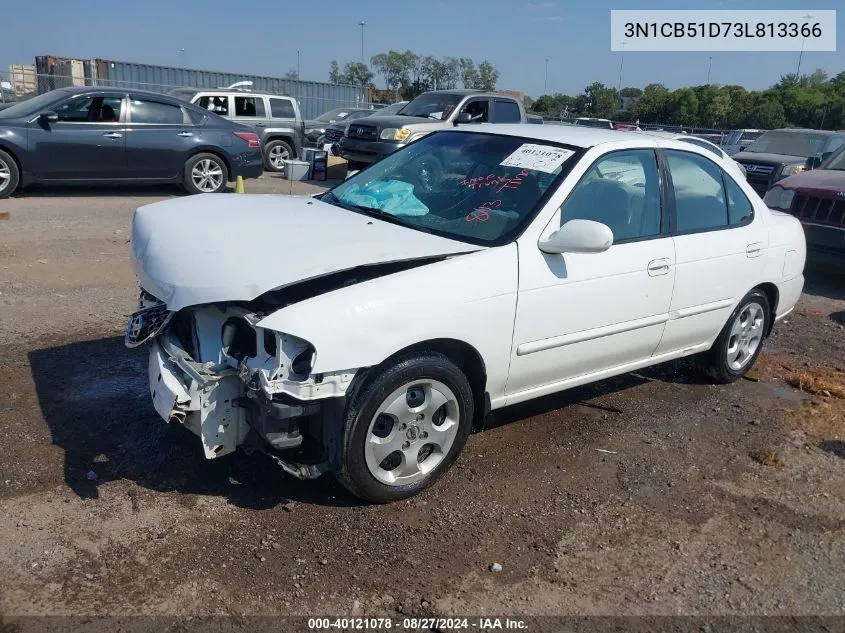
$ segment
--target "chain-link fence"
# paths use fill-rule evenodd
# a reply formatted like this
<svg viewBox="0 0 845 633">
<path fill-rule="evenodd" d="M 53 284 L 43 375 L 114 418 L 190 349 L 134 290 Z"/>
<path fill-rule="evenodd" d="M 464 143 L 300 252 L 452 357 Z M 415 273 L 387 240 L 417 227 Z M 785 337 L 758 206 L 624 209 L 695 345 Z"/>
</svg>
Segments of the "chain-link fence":
<svg viewBox="0 0 845 633">
<path fill-rule="evenodd" d="M 0 109 L 54 89 L 78 86 L 106 87 L 130 90 L 142 90 L 164 94 L 179 89 L 207 89 L 226 88 L 228 84 L 214 85 L 196 85 L 208 84 L 208 80 L 198 81 L 194 84 L 175 84 L 143 81 L 138 79 L 120 80 L 49 74 L 21 71 L 17 72 L 0 72 Z M 304 118 L 312 119 L 327 111 L 338 108 L 381 108 L 385 105 L 367 102 L 365 92 L 348 86 L 336 86 L 314 82 L 297 82 L 293 80 L 279 80 L 279 90 L 273 90 L 254 85 L 243 89 L 262 93 L 281 94 L 295 98 L 298 102 Z M 294 90 L 284 90 L 288 83 Z"/>
</svg>

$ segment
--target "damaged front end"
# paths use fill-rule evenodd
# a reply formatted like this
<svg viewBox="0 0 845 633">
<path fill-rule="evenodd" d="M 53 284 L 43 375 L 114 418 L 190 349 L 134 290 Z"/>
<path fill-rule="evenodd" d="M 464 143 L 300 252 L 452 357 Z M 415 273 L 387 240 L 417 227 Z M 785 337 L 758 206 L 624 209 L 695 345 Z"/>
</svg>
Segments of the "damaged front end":
<svg viewBox="0 0 845 633">
<path fill-rule="evenodd" d="M 259 327 L 258 322 L 274 307 L 264 302 L 200 305 L 173 312 L 161 301 L 142 290 L 138 310 L 129 319 L 124 340 L 129 348 L 151 342 L 148 371 L 150 391 L 155 409 L 163 419 L 181 424 L 200 437 L 206 458 L 211 459 L 231 453 L 239 447 L 266 452 L 289 473 L 299 478 L 314 478 L 334 468 L 338 462 L 338 434 L 346 392 L 358 369 L 312 374 L 317 351 L 311 343 L 291 335 Z"/>
</svg>

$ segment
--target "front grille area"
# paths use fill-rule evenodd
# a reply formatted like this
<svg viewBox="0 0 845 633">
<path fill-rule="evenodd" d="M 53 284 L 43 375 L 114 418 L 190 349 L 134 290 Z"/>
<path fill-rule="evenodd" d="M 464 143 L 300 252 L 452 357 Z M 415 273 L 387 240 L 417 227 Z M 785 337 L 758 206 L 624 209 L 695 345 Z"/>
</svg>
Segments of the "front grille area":
<svg viewBox="0 0 845 633">
<path fill-rule="evenodd" d="M 325 142 L 330 143 L 335 143 L 339 141 L 343 136 L 343 130 L 333 129 L 326 129 L 325 136 Z"/>
<path fill-rule="evenodd" d="M 741 162 L 746 172 L 746 177 L 748 182 L 752 187 L 761 197 L 764 196 L 770 185 L 771 175 L 775 169 L 774 165 L 755 163 L 751 163 Z"/>
<path fill-rule="evenodd" d="M 361 125 L 351 124 L 347 131 L 348 137 L 352 139 L 368 140 L 371 141 L 377 140 L 378 135 L 376 126 L 366 125 Z"/>
<path fill-rule="evenodd" d="M 797 218 L 803 222 L 826 225 L 845 228 L 845 198 L 823 198 L 802 194 L 796 194 L 790 212 Z"/>
</svg>

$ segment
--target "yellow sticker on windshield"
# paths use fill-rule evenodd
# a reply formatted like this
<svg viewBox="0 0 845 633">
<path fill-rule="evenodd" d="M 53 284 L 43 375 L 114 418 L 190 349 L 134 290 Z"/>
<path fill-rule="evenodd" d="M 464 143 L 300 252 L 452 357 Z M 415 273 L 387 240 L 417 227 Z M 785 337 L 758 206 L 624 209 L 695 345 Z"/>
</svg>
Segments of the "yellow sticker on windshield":
<svg viewBox="0 0 845 633">
<path fill-rule="evenodd" d="M 500 166 L 520 168 L 548 173 L 553 173 L 569 158 L 575 153 L 574 151 L 553 146 L 526 143 L 521 146 L 501 162 Z"/>
</svg>

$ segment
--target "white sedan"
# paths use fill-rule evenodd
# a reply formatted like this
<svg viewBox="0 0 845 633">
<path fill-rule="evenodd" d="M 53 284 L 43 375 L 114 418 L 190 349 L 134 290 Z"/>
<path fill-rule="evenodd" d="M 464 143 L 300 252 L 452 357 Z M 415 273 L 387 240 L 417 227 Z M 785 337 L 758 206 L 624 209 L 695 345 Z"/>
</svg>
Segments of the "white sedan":
<svg viewBox="0 0 845 633">
<path fill-rule="evenodd" d="M 680 357 L 696 355 L 716 382 L 731 383 L 751 368 L 775 322 L 792 311 L 802 290 L 806 246 L 801 224 L 788 214 L 769 210 L 726 161 L 693 144 L 645 135 L 577 127 L 518 125 L 467 125 L 433 134 L 398 151 L 317 197 L 202 195 L 139 207 L 132 220 L 133 263 L 142 289 L 139 310 L 129 320 L 125 342 L 131 347 L 150 342 L 149 375 L 153 405 L 162 418 L 184 425 L 200 437 L 207 458 L 223 456 L 241 446 L 262 451 L 300 479 L 332 472 L 352 493 L 375 503 L 411 497 L 437 480 L 456 461 L 473 426 L 492 410 Z"/>
</svg>

